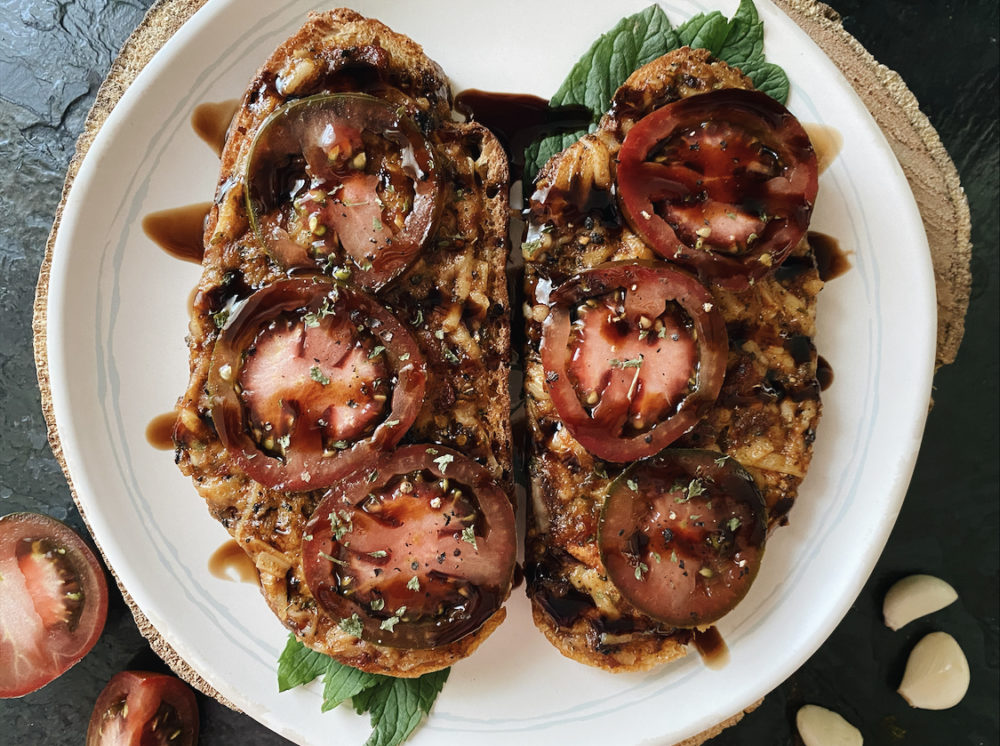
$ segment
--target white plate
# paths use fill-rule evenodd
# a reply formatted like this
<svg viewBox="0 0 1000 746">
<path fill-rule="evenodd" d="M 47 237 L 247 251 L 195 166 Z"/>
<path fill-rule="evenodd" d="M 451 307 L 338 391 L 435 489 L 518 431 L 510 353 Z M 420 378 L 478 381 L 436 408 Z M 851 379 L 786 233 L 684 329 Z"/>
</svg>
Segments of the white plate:
<svg viewBox="0 0 1000 746">
<path fill-rule="evenodd" d="M 427 723 L 415 734 L 412 744 L 518 743 L 675 743 L 743 709 L 788 677 L 828 636 L 859 592 L 888 536 L 911 474 L 928 405 L 935 337 L 935 287 L 920 218 L 900 168 L 874 122 L 840 73 L 803 32 L 765 0 L 757 2 L 766 24 L 768 58 L 786 68 L 793 84 L 789 106 L 802 120 L 832 126 L 845 136 L 843 151 L 822 178 L 814 228 L 837 237 L 855 267 L 823 290 L 817 344 L 837 375 L 827 394 L 812 468 L 787 528 L 775 534 L 760 576 L 746 600 L 719 625 L 731 651 L 731 662 L 721 671 L 706 670 L 696 655 L 648 674 L 612 675 L 563 659 L 532 626 L 523 590 L 514 592 L 506 622 L 474 656 L 457 664 Z M 186 299 L 198 276 L 198 267 L 172 259 L 143 236 L 139 220 L 149 212 L 210 199 L 216 182 L 217 162 L 188 124 L 196 104 L 238 97 L 258 64 L 303 21 L 309 2 L 273 3 L 269 0 L 212 0 L 171 39 L 130 87 L 100 132 L 69 195 L 54 252 L 48 308 L 48 352 L 58 433 L 79 499 L 107 559 L 141 609 L 171 646 L 220 693 L 269 727 L 298 743 L 362 743 L 369 732 L 368 720 L 343 707 L 322 716 L 318 685 L 278 695 L 274 664 L 287 636 L 252 586 L 215 579 L 206 572 L 208 557 L 227 537 L 167 453 L 150 448 L 143 434 L 152 417 L 170 409 L 187 382 Z M 418 40 L 452 77 L 456 91 L 468 87 L 549 95 L 594 39 L 647 0 L 465 3 L 365 1 L 357 8 Z M 737 0 L 679 0 L 663 5 L 675 25 L 704 8 L 733 12 Z"/>
</svg>

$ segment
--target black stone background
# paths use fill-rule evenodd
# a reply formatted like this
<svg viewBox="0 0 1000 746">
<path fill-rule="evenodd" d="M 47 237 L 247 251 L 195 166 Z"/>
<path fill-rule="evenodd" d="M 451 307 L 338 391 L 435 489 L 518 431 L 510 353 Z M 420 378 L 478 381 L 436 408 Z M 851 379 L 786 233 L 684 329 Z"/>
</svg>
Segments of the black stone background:
<svg viewBox="0 0 1000 746">
<path fill-rule="evenodd" d="M 910 491 L 884 554 L 856 603 L 825 645 L 740 725 L 711 742 L 720 746 L 797 743 L 793 716 L 800 704 L 815 703 L 837 710 L 862 730 L 867 745 L 998 744 L 998 682 L 998 374 L 998 2 L 988 0 L 832 0 L 845 25 L 878 60 L 901 73 L 939 133 L 958 168 L 971 205 L 974 243 L 972 296 L 964 341 L 956 363 L 938 372 L 932 409 Z M 34 286 L 68 163 L 94 97 L 118 49 L 143 16 L 150 0 L 0 0 L 0 414 L 0 514 L 23 510 L 47 513 L 86 533 L 61 472 L 47 445 L 31 350 L 31 317 Z M 137 630 L 128 610 L 113 587 L 107 626 L 94 651 L 61 678 L 23 699 L 0 701 L 0 744 L 80 744 L 97 694 L 112 675 L 126 668 L 164 668 Z M 943 712 L 913 710 L 895 693 L 909 650 L 924 633 L 943 629 L 955 636 L 967 654 L 973 674 L 970 691 L 959 706 Z M 881 597 L 894 580 L 913 572 L 927 572 L 947 579 L 960 592 L 957 604 L 894 633 L 882 626 Z M 203 744 L 272 744 L 287 743 L 252 720 L 199 695 Z"/>
</svg>

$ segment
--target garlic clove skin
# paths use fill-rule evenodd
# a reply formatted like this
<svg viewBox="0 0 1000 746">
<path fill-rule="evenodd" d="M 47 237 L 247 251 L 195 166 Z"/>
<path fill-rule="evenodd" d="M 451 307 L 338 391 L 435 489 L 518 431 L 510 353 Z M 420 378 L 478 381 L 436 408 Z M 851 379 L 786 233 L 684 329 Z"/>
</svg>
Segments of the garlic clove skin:
<svg viewBox="0 0 1000 746">
<path fill-rule="evenodd" d="M 796 727 L 805 746 L 862 746 L 863 740 L 861 732 L 836 712 L 814 705 L 805 705 L 799 709 L 796 715 Z"/>
<path fill-rule="evenodd" d="M 917 574 L 903 578 L 891 587 L 884 598 L 883 607 L 883 615 L 886 626 L 895 631 L 916 619 L 944 608 L 957 600 L 958 594 L 952 586 L 939 578 L 924 574 Z"/>
<path fill-rule="evenodd" d="M 921 639 L 911 651 L 898 692 L 912 707 L 931 710 L 941 710 L 950 708 L 958 704 L 967 692 L 970 681 L 970 673 L 967 660 L 960 646 L 952 636 L 943 632 L 933 632 Z"/>
</svg>

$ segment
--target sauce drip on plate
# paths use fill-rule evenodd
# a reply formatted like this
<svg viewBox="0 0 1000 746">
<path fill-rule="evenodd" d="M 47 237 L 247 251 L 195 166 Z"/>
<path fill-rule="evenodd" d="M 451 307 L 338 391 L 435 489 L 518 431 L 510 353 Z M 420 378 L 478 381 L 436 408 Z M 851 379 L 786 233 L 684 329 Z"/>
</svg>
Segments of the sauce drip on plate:
<svg viewBox="0 0 1000 746">
<path fill-rule="evenodd" d="M 145 433 L 148 443 L 153 447 L 159 450 L 174 450 L 174 444 L 172 435 L 178 412 L 175 409 L 155 416 L 147 426 Z"/>
<path fill-rule="evenodd" d="M 142 228 L 148 237 L 174 258 L 201 264 L 204 254 L 203 236 L 205 220 L 212 205 L 209 201 L 148 213 L 142 220 Z"/>
<path fill-rule="evenodd" d="M 255 565 L 251 559 L 235 540 L 229 540 L 220 546 L 210 557 L 208 563 L 208 570 L 212 576 L 226 581 L 253 583 L 257 583 L 257 573 Z"/>
<path fill-rule="evenodd" d="M 232 99 L 219 102 L 207 102 L 197 105 L 191 115 L 191 125 L 196 134 L 212 148 L 216 155 L 220 155 L 224 147 L 229 125 L 238 109 L 240 103 L 238 99 Z"/>
</svg>

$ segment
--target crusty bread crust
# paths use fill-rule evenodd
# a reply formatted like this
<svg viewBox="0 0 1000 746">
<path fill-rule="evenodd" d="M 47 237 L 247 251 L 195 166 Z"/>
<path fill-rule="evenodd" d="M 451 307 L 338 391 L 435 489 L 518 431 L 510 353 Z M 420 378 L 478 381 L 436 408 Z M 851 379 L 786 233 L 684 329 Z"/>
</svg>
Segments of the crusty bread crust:
<svg viewBox="0 0 1000 746">
<path fill-rule="evenodd" d="M 606 492 L 618 470 L 587 452 L 563 426 L 548 391 L 538 349 L 548 290 L 581 271 L 609 262 L 659 259 L 628 226 L 595 211 L 567 222 L 556 217 L 553 230 L 541 234 L 541 246 L 525 253 L 526 323 L 525 393 L 531 441 L 531 479 L 525 573 L 535 623 L 558 650 L 572 659 L 614 672 L 645 670 L 684 655 L 694 630 L 665 628 L 630 605 L 607 576 L 596 545 L 597 525 Z M 709 414 L 674 446 L 717 450 L 729 454 L 750 471 L 767 501 L 772 526 L 782 521 L 807 470 L 820 411 L 814 346 L 816 297 L 822 285 L 805 238 L 785 263 L 791 271 L 771 275 L 739 294 L 709 287 L 728 327 L 730 350 L 723 390 Z M 681 98 L 721 88 L 753 88 L 749 78 L 703 51 L 685 48 L 663 56 L 634 72 L 613 97 L 611 108 L 596 130 L 551 159 L 538 175 L 537 196 L 555 188 L 565 193 L 609 192 L 613 183 L 616 155 L 628 130 L 649 111 Z M 531 222 L 539 226 L 552 218 L 541 200 L 533 198 Z M 781 390 L 778 397 L 760 396 L 765 383 Z M 793 355 L 789 339 L 801 340 Z"/>
<path fill-rule="evenodd" d="M 435 649 L 411 650 L 382 647 L 351 636 L 317 606 L 305 582 L 301 560 L 303 529 L 324 491 L 287 493 L 269 489 L 247 477 L 227 454 L 212 424 L 206 382 L 218 329 L 213 317 L 227 302 L 285 277 L 284 271 L 270 260 L 248 223 L 243 175 L 254 135 L 268 114 L 289 99 L 336 90 L 369 90 L 406 108 L 433 146 L 443 204 L 437 228 L 410 269 L 379 291 L 379 299 L 411 328 L 427 363 L 427 393 L 421 410 L 403 442 L 438 443 L 461 451 L 483 464 L 512 496 L 512 465 L 508 385 L 510 333 L 506 278 L 509 171 L 504 151 L 490 132 L 478 124 L 452 122 L 451 95 L 444 72 L 412 40 L 352 11 L 344 9 L 311 14 L 304 26 L 273 53 L 253 78 L 230 128 L 222 156 L 218 192 L 206 224 L 203 272 L 193 303 L 189 329 L 190 383 L 180 402 L 175 438 L 180 469 L 191 476 L 213 516 L 222 523 L 256 563 L 263 595 L 278 618 L 308 646 L 362 670 L 408 678 L 441 669 L 470 654 L 505 618 L 502 607 L 479 630 L 454 643 Z"/>
</svg>

